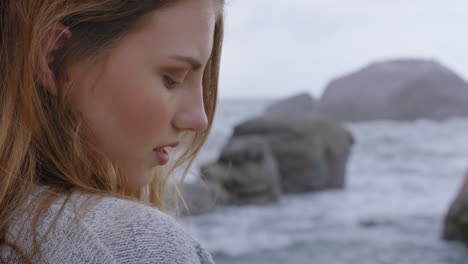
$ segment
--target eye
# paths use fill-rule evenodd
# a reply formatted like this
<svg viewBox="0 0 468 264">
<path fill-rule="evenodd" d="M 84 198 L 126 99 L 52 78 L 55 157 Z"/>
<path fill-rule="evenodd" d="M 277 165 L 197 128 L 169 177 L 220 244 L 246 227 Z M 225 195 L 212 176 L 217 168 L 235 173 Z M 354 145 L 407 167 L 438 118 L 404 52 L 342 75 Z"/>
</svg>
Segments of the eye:
<svg viewBox="0 0 468 264">
<path fill-rule="evenodd" d="M 169 89 L 173 89 L 180 85 L 180 83 L 174 80 L 170 77 L 166 75 L 166 76 L 163 77 L 164 81 L 164 85 Z"/>
</svg>

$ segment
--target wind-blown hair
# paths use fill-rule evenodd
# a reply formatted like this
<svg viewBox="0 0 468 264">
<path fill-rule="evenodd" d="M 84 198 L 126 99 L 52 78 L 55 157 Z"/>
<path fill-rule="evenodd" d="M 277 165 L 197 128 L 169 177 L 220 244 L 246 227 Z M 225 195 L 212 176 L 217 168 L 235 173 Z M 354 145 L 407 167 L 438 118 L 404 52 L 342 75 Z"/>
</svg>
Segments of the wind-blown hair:
<svg viewBox="0 0 468 264">
<path fill-rule="evenodd" d="M 91 138 L 86 137 L 82 130 L 83 126 L 79 117 L 70 107 L 68 88 L 64 86 L 65 70 L 72 64 L 81 60 L 92 61 L 108 49 L 130 30 L 137 26 L 144 16 L 155 10 L 173 4 L 176 0 L 1 0 L 0 4 L 0 206 L 0 248 L 11 248 L 20 255 L 26 263 L 32 263 L 35 254 L 26 256 L 16 244 L 6 239 L 7 229 L 10 220 L 27 201 L 36 186 L 46 186 L 48 191 L 41 201 L 36 201 L 38 208 L 33 225 L 56 198 L 62 195 L 68 196 L 76 190 L 101 196 L 113 196 L 148 203 L 164 210 L 166 196 L 165 191 L 170 176 L 175 168 L 184 167 L 184 176 L 207 137 L 213 121 L 216 105 L 219 70 L 223 32 L 223 1 L 219 0 L 219 14 L 216 21 L 212 54 L 205 69 L 203 79 L 203 95 L 205 111 L 208 118 L 208 129 L 199 133 L 186 133 L 184 137 L 185 147 L 176 161 L 165 171 L 156 168 L 152 182 L 138 190 L 128 190 L 124 186 L 115 164 L 96 148 Z M 56 60 L 51 67 L 56 78 L 54 85 L 58 94 L 52 94 L 39 84 L 37 70 L 45 60 L 41 51 L 41 45 L 49 29 L 58 23 L 62 23 L 72 32 L 71 37 L 61 49 L 55 51 Z M 35 251 L 39 251 L 39 244 L 34 237 Z M 9 262 L 1 258 L 0 262 Z"/>
</svg>

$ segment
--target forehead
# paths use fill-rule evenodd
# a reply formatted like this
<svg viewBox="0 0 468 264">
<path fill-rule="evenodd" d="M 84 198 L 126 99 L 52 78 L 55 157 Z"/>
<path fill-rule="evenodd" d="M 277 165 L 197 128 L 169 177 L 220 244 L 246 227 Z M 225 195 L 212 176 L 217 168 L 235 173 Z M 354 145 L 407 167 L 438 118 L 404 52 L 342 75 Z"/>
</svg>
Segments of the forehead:
<svg viewBox="0 0 468 264">
<path fill-rule="evenodd" d="M 168 6 L 154 11 L 145 16 L 134 31 L 134 34 L 130 33 L 129 35 L 138 35 L 141 46 L 151 50 L 152 53 L 178 55 L 195 57 L 201 60 L 206 61 L 210 55 L 213 44 L 213 40 L 215 21 L 218 14 L 218 7 L 214 0 L 182 0 Z"/>
</svg>

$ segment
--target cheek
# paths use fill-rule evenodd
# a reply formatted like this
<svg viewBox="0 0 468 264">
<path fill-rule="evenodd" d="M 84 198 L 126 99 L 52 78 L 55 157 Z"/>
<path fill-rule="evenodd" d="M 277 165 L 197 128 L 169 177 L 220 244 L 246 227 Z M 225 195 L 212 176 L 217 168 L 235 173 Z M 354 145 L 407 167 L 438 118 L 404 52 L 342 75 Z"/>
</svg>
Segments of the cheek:
<svg viewBox="0 0 468 264">
<path fill-rule="evenodd" d="M 165 139 L 165 134 L 169 132 L 172 113 L 168 96 L 163 87 L 153 78 L 149 78 L 137 73 L 121 72 L 108 72 L 100 77 L 99 79 L 86 95 L 80 96 L 84 99 L 80 104 L 80 110 L 89 124 L 93 133 L 99 142 L 105 148 L 112 152 L 116 152 L 137 150 L 143 147 L 152 147 L 158 141 L 158 137 Z"/>
<path fill-rule="evenodd" d="M 134 131 L 138 134 L 140 133 L 145 134 L 145 130 L 148 133 L 155 132 L 155 129 L 165 125 L 169 122 L 170 116 L 170 110 L 165 102 L 163 94 L 159 94 L 143 86 L 131 86 L 131 82 L 126 85 L 123 82 L 108 86 L 103 89 L 104 94 L 99 95 L 102 99 L 101 103 L 107 113 L 109 115 L 114 116 L 116 123 L 115 125 L 124 130 Z"/>
<path fill-rule="evenodd" d="M 101 103 L 107 113 L 109 120 L 114 120 L 107 124 L 109 129 L 115 131 L 121 131 L 123 136 L 129 137 L 130 141 L 151 140 L 159 136 L 169 128 L 171 117 L 171 112 L 165 94 L 149 83 L 145 83 L 140 80 L 133 82 L 129 79 L 118 82 L 113 82 L 107 85 L 103 86 L 102 93 L 97 96 L 102 98 Z"/>
</svg>

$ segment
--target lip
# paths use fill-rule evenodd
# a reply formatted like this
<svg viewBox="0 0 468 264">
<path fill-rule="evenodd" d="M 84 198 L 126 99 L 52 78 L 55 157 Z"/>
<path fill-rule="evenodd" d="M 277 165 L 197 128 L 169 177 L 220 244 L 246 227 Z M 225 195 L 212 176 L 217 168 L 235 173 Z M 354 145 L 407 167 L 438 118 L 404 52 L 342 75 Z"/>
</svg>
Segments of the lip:
<svg viewBox="0 0 468 264">
<path fill-rule="evenodd" d="M 153 153 L 154 157 L 160 165 L 165 165 L 169 160 L 170 159 L 169 154 L 165 148 L 171 147 L 172 148 L 178 147 L 179 143 L 178 141 L 172 143 L 157 147 L 153 149 Z"/>
<path fill-rule="evenodd" d="M 155 148 L 152 150 L 157 150 L 162 149 L 168 147 L 174 148 L 178 146 L 179 144 L 179 142 L 177 141 L 175 142 L 161 146 Z"/>
</svg>

